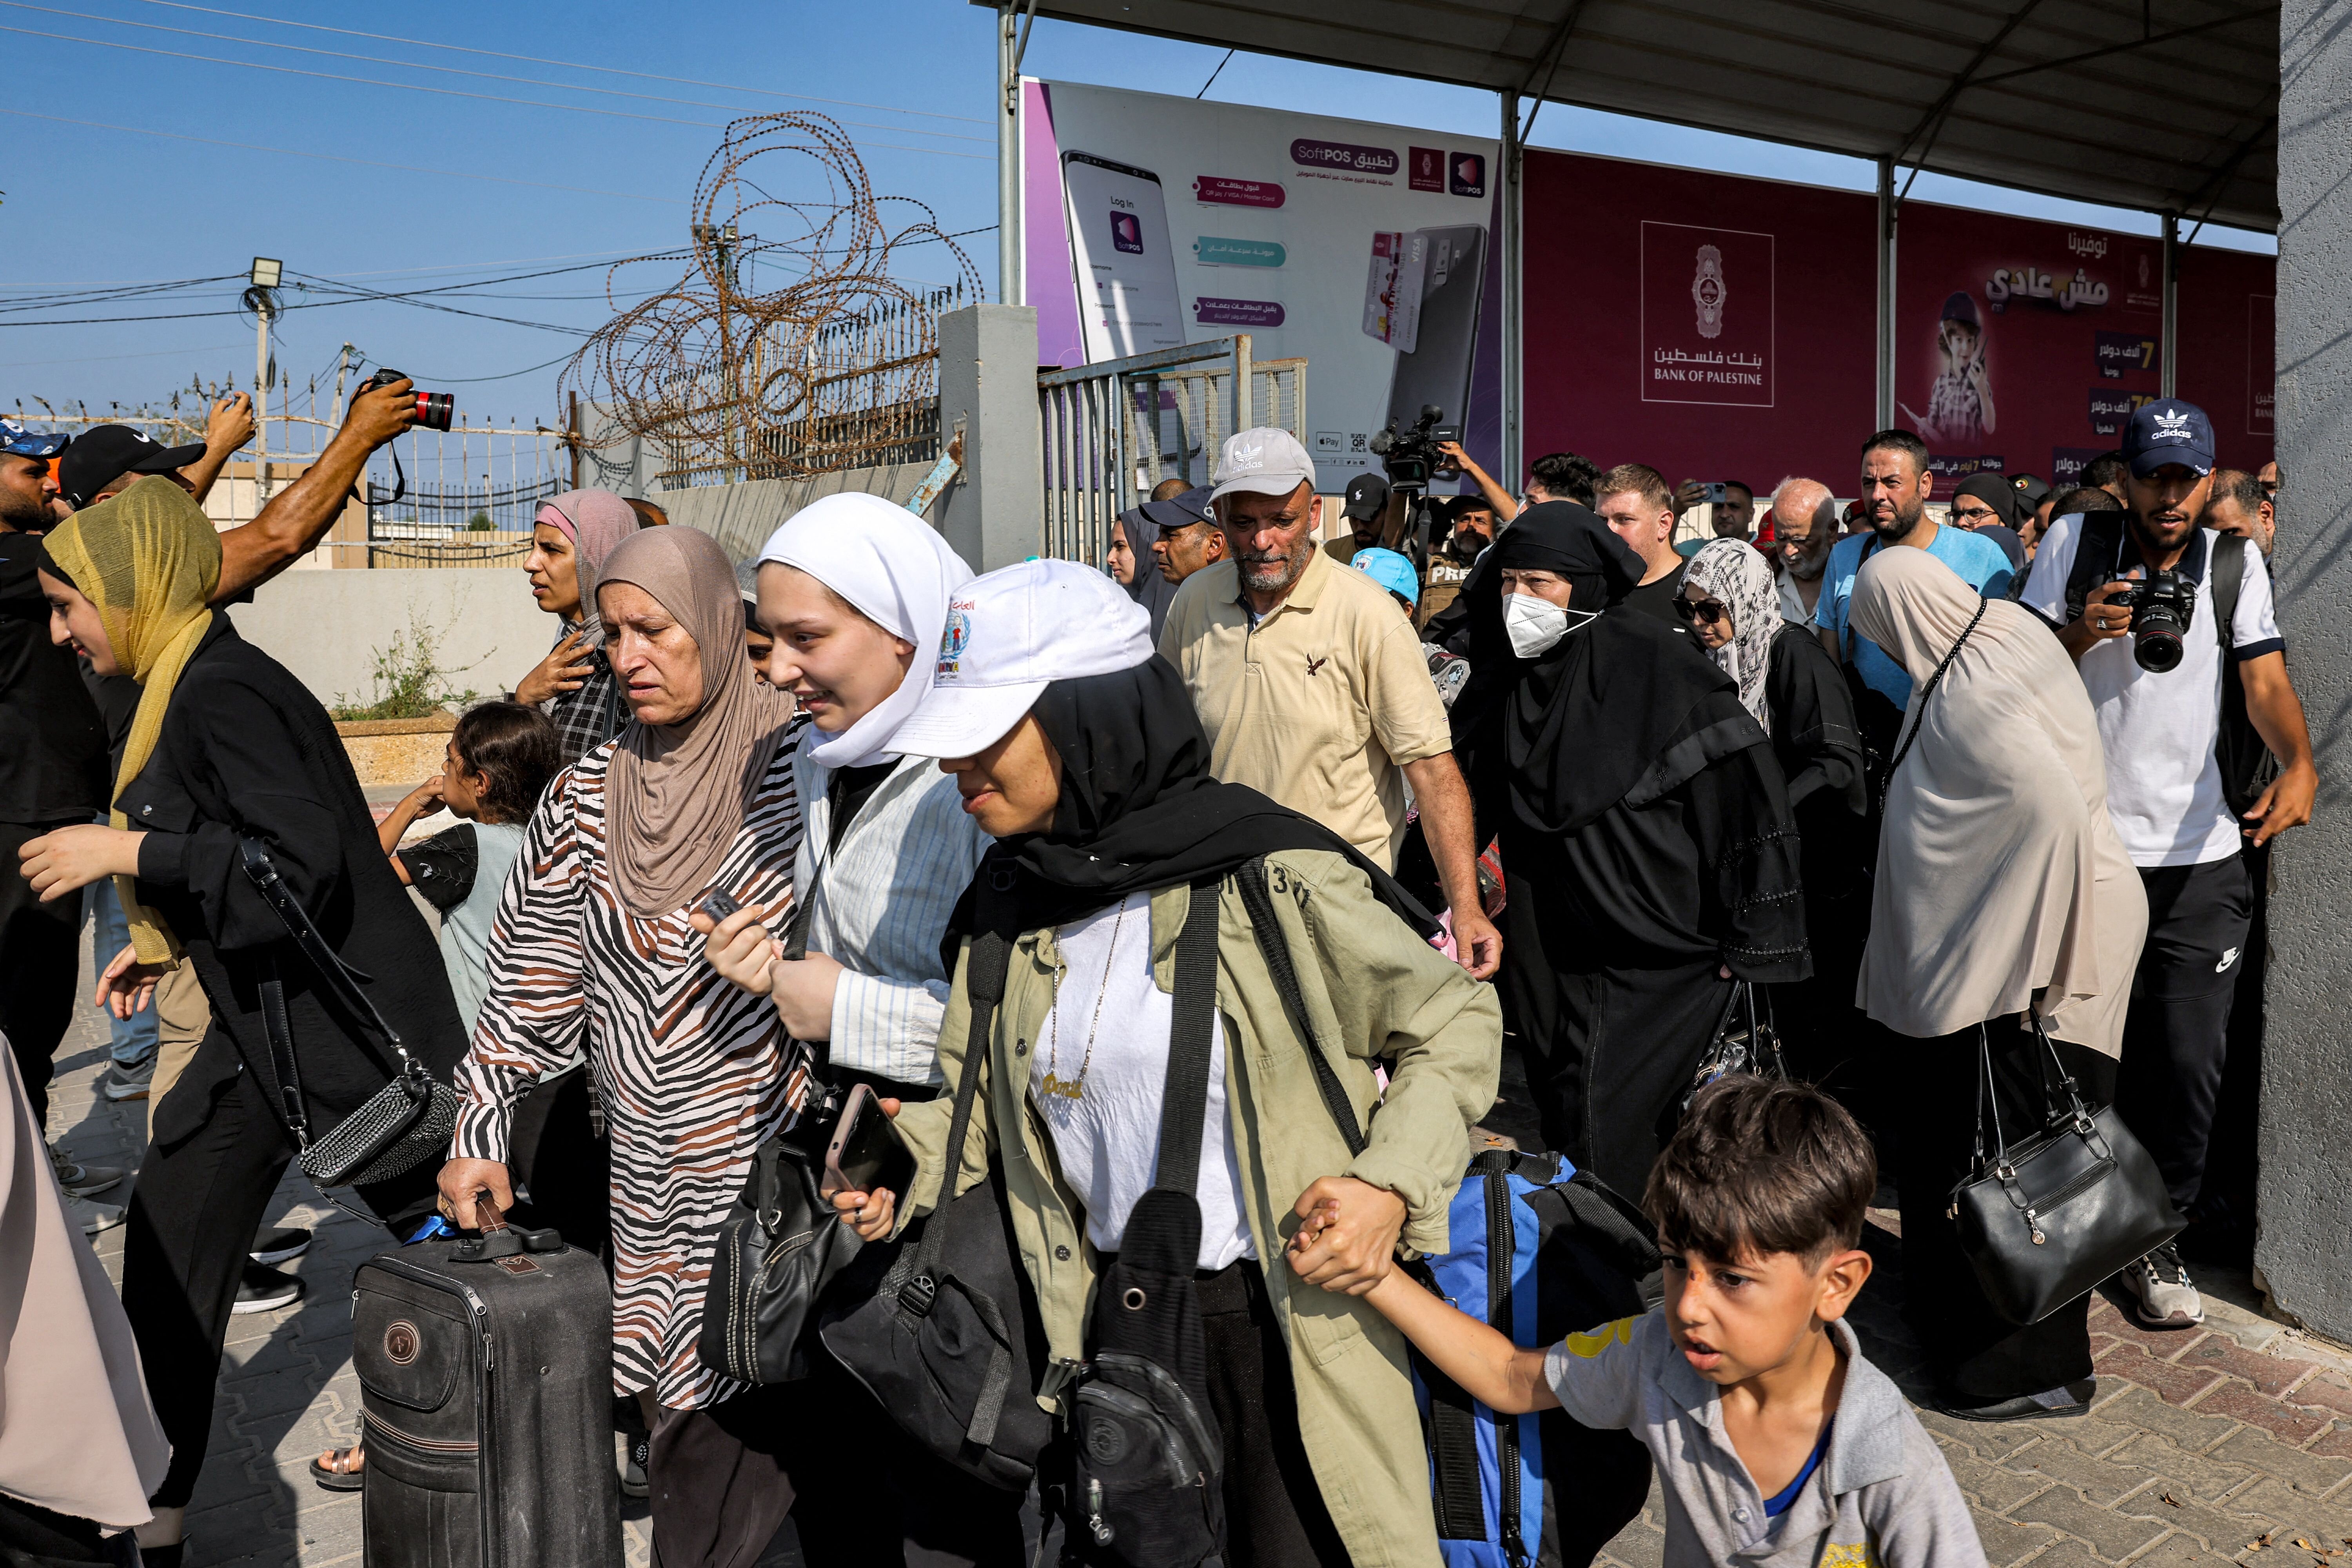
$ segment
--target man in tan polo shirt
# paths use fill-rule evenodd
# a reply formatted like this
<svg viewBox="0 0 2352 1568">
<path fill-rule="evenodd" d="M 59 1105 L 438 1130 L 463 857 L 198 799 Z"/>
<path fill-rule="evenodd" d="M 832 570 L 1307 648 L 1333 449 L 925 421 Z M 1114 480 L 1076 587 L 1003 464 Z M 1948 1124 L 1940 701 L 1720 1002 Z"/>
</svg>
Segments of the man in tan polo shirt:
<svg viewBox="0 0 2352 1568">
<path fill-rule="evenodd" d="M 1313 465 L 1301 445 L 1285 430 L 1256 427 L 1227 438 L 1214 471 L 1213 500 L 1228 557 L 1189 576 L 1171 607 L 1159 648 L 1182 677 L 1212 745 L 1211 769 L 1221 780 L 1245 784 L 1333 828 L 1375 864 L 1392 870 L 1407 826 L 1405 790 L 1409 784 L 1448 904 L 1461 963 L 1475 977 L 1490 977 L 1499 963 L 1501 938 L 1478 901 L 1471 800 L 1452 753 L 1448 721 L 1415 631 L 1385 591 L 1367 577 L 1336 563 L 1313 542 Z"/>
</svg>

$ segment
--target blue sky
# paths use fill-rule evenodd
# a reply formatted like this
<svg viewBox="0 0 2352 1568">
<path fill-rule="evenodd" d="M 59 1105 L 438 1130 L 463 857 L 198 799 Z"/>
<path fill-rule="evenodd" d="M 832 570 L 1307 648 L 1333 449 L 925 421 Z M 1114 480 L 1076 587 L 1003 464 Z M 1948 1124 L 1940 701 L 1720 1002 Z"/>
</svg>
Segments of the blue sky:
<svg viewBox="0 0 2352 1568">
<path fill-rule="evenodd" d="M 282 257 L 290 272 L 387 292 L 580 267 L 438 300 L 456 308 L 561 328 L 591 328 L 604 318 L 603 262 L 683 244 L 694 182 L 732 114 L 798 108 L 833 114 L 859 145 L 877 192 L 927 202 L 950 233 L 993 224 L 992 14 L 956 0 L 857 0 L 857 4 L 458 5 L 425 0 L 387 9 L 241 0 L 253 10 L 147 0 L 0 1 L 10 92 L 0 105 L 0 405 L 157 399 L 199 377 L 250 383 L 255 329 L 233 310 L 251 257 Z M 298 387 L 331 376 L 341 343 L 451 389 L 478 417 L 553 417 L 556 366 L 579 335 L 379 301 L 327 305 L 317 289 L 288 290 L 275 352 Z M 1223 67 L 1208 98 L 1494 135 L 1495 99 L 1467 90 L 1241 54 Z M 1549 104 L 1537 121 L 1537 144 L 1867 190 L 1873 170 L 1862 161 Z M 1218 66 L 1222 50 L 1040 21 L 1023 68 L 1032 75 L 1192 96 Z M 2156 219 L 1923 174 L 1914 197 L 2153 234 Z M 191 279 L 181 289 L 24 311 L 37 296 Z M 952 270 L 938 246 L 905 253 L 911 278 L 946 281 Z M 961 241 L 992 288 L 995 236 L 982 231 Z M 48 327 L 22 324 L 41 316 L 175 318 Z M 2206 240 L 2269 250 L 2269 237 L 2207 230 Z"/>
</svg>

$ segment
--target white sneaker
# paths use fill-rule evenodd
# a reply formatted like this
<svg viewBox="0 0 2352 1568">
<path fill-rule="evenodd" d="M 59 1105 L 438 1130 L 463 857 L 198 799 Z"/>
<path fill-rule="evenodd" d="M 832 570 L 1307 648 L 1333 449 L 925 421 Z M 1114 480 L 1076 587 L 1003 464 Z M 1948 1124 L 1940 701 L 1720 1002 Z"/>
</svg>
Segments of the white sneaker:
<svg viewBox="0 0 2352 1568">
<path fill-rule="evenodd" d="M 54 1144 L 49 1144 L 48 1151 L 59 1184 L 69 1197 L 86 1197 L 119 1184 L 126 1173 L 122 1169 L 86 1164 L 68 1157 Z"/>
<path fill-rule="evenodd" d="M 2168 1242 L 2124 1270 L 2117 1279 L 2132 1299 L 2133 1317 L 2142 1328 L 2158 1331 L 2180 1330 L 2200 1326 L 2203 1321 L 2201 1299 L 2187 1273 L 2176 1246 Z"/>
<path fill-rule="evenodd" d="M 68 1193 L 62 1199 L 69 1223 L 78 1224 L 86 1237 L 94 1237 L 123 1222 L 125 1210 L 121 1206 L 102 1204 Z"/>
</svg>

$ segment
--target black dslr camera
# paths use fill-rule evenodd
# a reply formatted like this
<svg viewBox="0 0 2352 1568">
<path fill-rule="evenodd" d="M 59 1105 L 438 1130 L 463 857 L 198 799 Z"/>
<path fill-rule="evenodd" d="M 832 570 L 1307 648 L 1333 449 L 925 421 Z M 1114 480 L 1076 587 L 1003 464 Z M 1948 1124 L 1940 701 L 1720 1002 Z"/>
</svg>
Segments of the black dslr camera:
<svg viewBox="0 0 2352 1568">
<path fill-rule="evenodd" d="M 2129 581 L 2124 592 L 2113 595 L 2108 603 L 2131 609 L 2135 659 L 2140 668 L 2154 673 L 2168 673 L 2182 662 L 2186 634 L 2193 617 L 2196 596 L 2195 584 L 2174 571 L 2158 569 L 2146 581 Z"/>
<path fill-rule="evenodd" d="M 1380 458 L 1391 487 L 1422 490 L 1432 479 L 1454 479 L 1461 473 L 1457 463 L 1438 449 L 1442 443 L 1459 443 L 1462 434 L 1460 426 L 1442 425 L 1445 411 L 1438 405 L 1424 405 L 1418 421 L 1407 430 L 1400 431 L 1393 417 L 1386 428 L 1370 438 L 1369 449 Z"/>
<path fill-rule="evenodd" d="M 420 426 L 442 432 L 451 430 L 454 413 L 454 399 L 451 394 L 415 391 L 415 424 Z M 362 393 L 408 379 L 404 373 L 382 366 L 357 389 Z"/>
</svg>

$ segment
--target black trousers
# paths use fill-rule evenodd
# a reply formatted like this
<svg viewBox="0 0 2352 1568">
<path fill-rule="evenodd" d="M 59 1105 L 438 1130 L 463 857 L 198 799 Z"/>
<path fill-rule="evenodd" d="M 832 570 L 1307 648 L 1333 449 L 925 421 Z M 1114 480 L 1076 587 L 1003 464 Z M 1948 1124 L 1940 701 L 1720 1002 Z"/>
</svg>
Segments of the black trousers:
<svg viewBox="0 0 2352 1568">
<path fill-rule="evenodd" d="M 20 1071 L 37 1126 L 47 1129 L 47 1089 L 53 1075 L 52 1058 L 70 1022 L 78 982 L 78 943 L 84 901 L 78 893 L 42 903 L 19 869 L 20 846 L 70 822 L 41 825 L 0 823 L 0 1029 L 5 1029 Z M 100 966 L 115 955 L 108 953 L 100 956 Z"/>
<path fill-rule="evenodd" d="M 789 1515 L 809 1568 L 1020 1568 L 1027 1563 L 1020 1515 L 1024 1496 L 987 1486 L 915 1447 L 863 1387 L 820 1351 L 813 1376 L 802 1382 L 753 1389 L 710 1409 L 657 1411 L 647 1450 L 655 1568 L 751 1568 Z"/>
<path fill-rule="evenodd" d="M 252 1240 L 295 1149 L 252 1072 L 237 1071 L 222 1081 L 216 1101 L 196 1130 L 170 1143 L 151 1143 L 142 1159 L 127 1218 L 122 1300 L 139 1347 L 148 1392 L 173 1451 L 169 1469 L 150 1503 L 159 1508 L 186 1506 L 205 1457 L 226 1332 Z M 381 1215 L 413 1209 L 434 1187 L 439 1163 L 429 1161 L 391 1181 L 361 1188 L 360 1194 Z M 199 1047 L 199 1058 L 236 1048 L 216 1026 Z M 203 1075 L 192 1074 L 173 1095 L 204 1089 Z"/>
<path fill-rule="evenodd" d="M 1999 1315 L 1983 1294 L 1948 1212 L 1951 1188 L 1971 1173 L 1978 1100 L 1978 1030 L 1971 1028 L 1934 1039 L 1911 1041 L 1900 1081 L 1901 1118 L 1894 1143 L 1900 1194 L 1904 1315 L 1920 1340 L 1940 1390 L 1973 1405 L 2044 1392 L 2092 1375 L 2087 1296 L 2031 1326 L 2018 1327 Z M 2040 1126 L 2045 1103 L 2033 1036 L 2003 1019 L 1989 1026 L 1995 1089 L 2004 1129 Z M 2106 1104 L 2114 1096 L 2115 1067 L 2108 1058 L 2062 1040 L 2054 1048 L 2088 1104 Z"/>
<path fill-rule="evenodd" d="M 1288 1346 L 1258 1263 L 1245 1259 L 1199 1279 L 1196 1289 L 1206 1342 L 1210 1403 L 1223 1438 L 1228 1568 L 1347 1568 L 1350 1562 L 1313 1473 L 1301 1436 Z"/>
<path fill-rule="evenodd" d="M 140 1561 L 134 1539 L 128 1530 L 108 1537 L 94 1521 L 62 1514 L 0 1494 L 0 1564 L 7 1568 L 78 1568 L 86 1564 L 102 1564 L 116 1568 L 134 1568 Z"/>
<path fill-rule="evenodd" d="M 2245 858 L 2236 855 L 2196 866 L 2142 868 L 2149 908 L 2148 933 L 2135 979 L 2124 1036 L 2116 1108 L 2158 1163 L 2175 1206 L 2189 1213 L 2200 1196 L 2228 1051 L 2231 1016 L 2245 957 L 2252 910 L 2252 882 Z"/>
</svg>

